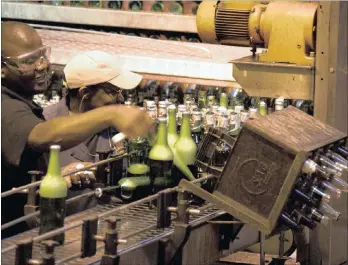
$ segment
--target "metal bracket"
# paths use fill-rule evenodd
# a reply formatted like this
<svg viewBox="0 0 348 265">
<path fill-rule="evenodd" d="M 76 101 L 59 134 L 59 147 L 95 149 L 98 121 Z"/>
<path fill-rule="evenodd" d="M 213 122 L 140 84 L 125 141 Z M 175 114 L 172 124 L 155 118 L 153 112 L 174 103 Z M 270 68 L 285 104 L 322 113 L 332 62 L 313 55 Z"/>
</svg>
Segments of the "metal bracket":
<svg viewBox="0 0 348 265">
<path fill-rule="evenodd" d="M 157 206 L 157 228 L 162 228 L 169 227 L 171 224 L 171 213 L 168 209 L 172 202 L 172 196 L 173 196 L 172 192 L 167 190 L 164 190 L 158 193 Z"/>
<path fill-rule="evenodd" d="M 17 244 L 15 260 L 15 265 L 20 265 L 27 264 L 27 261 L 32 258 L 32 253 L 33 243 L 32 239 L 28 239 L 30 240 L 24 240 L 20 242 Z"/>
<path fill-rule="evenodd" d="M 27 203 L 24 207 L 24 214 L 25 216 L 33 213 L 39 209 L 39 205 L 36 205 L 37 187 L 32 187 L 28 189 L 27 199 Z M 29 171 L 28 173 L 31 177 L 31 183 L 33 183 L 37 181 L 43 176 L 43 172 L 39 171 Z M 27 224 L 31 228 L 37 227 L 39 224 L 39 220 L 40 219 L 35 216 L 26 220 Z"/>
<path fill-rule="evenodd" d="M 95 238 L 96 233 L 97 234 L 98 219 L 97 217 L 93 217 L 91 218 L 86 220 L 85 219 L 82 227 L 81 248 L 81 256 L 82 258 L 86 257 L 90 257 L 96 254 L 96 248 L 97 242 Z"/>
<path fill-rule="evenodd" d="M 103 241 L 105 244 L 105 251 L 101 261 L 101 265 L 119 265 L 120 258 L 118 254 L 117 253 L 117 247 L 119 243 L 126 243 L 126 240 L 119 240 L 118 237 L 118 233 L 116 230 L 116 226 L 118 221 L 120 221 L 121 220 L 113 216 L 105 220 L 108 224 L 108 229 L 104 236 L 95 236 L 94 238 L 99 241 Z"/>
</svg>

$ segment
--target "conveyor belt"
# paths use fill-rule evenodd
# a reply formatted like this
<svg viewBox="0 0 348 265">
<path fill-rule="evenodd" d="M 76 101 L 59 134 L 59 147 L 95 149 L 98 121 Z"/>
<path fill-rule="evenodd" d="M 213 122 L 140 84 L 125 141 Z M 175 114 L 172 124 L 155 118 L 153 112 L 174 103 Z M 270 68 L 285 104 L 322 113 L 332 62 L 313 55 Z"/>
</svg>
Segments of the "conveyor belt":
<svg viewBox="0 0 348 265">
<path fill-rule="evenodd" d="M 167 237 L 173 233 L 173 223 L 169 228 L 157 229 L 157 208 L 150 208 L 148 203 L 143 203 L 129 208 L 121 210 L 114 215 L 121 219 L 118 225 L 119 238 L 128 240 L 126 244 L 120 244 L 118 250 L 119 254 L 121 255 L 139 247 L 158 240 L 162 238 Z M 65 232 L 65 244 L 55 248 L 56 264 L 91 264 L 100 261 L 102 255 L 104 251 L 104 243 L 97 243 L 99 248 L 96 255 L 88 258 L 80 259 L 81 239 L 81 226 L 80 226 Z M 118 202 L 114 202 L 109 204 L 99 205 L 94 208 L 87 210 L 83 212 L 67 218 L 64 225 L 68 225 L 76 221 L 99 214 L 105 213 L 122 205 Z M 224 213 L 223 211 L 214 208 L 204 209 L 202 214 L 194 216 L 190 216 L 190 223 L 194 225 L 202 223 Z M 21 240 L 30 238 L 38 235 L 38 229 L 34 229 L 29 231 L 2 241 L 2 250 Z M 2 263 L 8 265 L 14 264 L 15 254 L 15 249 L 2 254 Z M 33 258 L 40 258 L 43 252 L 40 243 L 34 243 L 33 252 Z M 98 224 L 98 234 L 103 235 L 106 227 L 106 223 L 102 217 Z"/>
<path fill-rule="evenodd" d="M 197 43 L 189 43 L 168 41 L 106 33 L 92 31 L 88 32 L 84 31 L 75 31 L 65 28 L 54 28 L 48 29 L 46 26 L 45 29 L 37 29 L 43 40 L 44 44 L 52 47 L 51 64 L 64 65 L 73 57 L 79 53 L 91 50 L 101 50 L 110 53 L 129 70 L 140 73 L 147 79 L 170 81 L 182 83 L 191 83 L 224 87 L 239 87 L 232 76 L 232 65 L 228 60 L 240 58 L 251 54 L 248 47 L 234 47 Z"/>
</svg>

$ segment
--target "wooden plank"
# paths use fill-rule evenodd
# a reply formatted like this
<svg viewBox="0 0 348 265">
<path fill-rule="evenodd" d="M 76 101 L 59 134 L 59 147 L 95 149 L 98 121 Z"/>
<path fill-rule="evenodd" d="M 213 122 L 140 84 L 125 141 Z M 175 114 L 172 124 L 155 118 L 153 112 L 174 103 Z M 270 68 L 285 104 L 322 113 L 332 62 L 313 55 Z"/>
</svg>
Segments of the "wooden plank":
<svg viewBox="0 0 348 265">
<path fill-rule="evenodd" d="M 246 122 L 246 127 L 260 134 L 264 137 L 280 146 L 291 150 L 295 153 L 303 151 L 308 152 L 329 144 L 345 137 L 347 135 L 339 130 L 322 122 L 294 107 L 290 106 L 289 107 L 280 112 L 275 112 L 270 115 L 265 116 L 255 119 Z"/>
<path fill-rule="evenodd" d="M 317 28 L 316 67 L 314 110 L 315 117 L 347 133 L 348 129 L 348 121 L 347 117 L 348 111 L 348 56 L 347 51 L 348 43 L 348 23 L 347 19 L 348 7 L 348 2 L 342 1 L 323 1 L 319 3 Z M 348 201 L 347 194 L 343 193 L 340 199 L 332 202 L 332 207 L 341 212 L 341 217 L 339 221 L 330 223 L 327 227 L 320 226 L 315 230 L 310 232 L 310 264 L 315 265 L 325 264 L 332 265 L 342 264 L 347 261 L 347 253 L 348 245 L 347 240 L 348 218 Z M 347 182 L 347 176 L 344 177 Z"/>
</svg>

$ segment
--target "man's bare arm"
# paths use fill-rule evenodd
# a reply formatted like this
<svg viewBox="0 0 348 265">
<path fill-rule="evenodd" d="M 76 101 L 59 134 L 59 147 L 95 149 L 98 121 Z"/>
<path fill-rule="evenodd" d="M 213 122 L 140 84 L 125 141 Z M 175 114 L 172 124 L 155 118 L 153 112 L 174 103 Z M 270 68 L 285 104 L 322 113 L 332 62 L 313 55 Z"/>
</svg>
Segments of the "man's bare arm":
<svg viewBox="0 0 348 265">
<path fill-rule="evenodd" d="M 31 132 L 28 138 L 28 146 L 34 149 L 42 151 L 48 151 L 50 145 L 57 144 L 61 146 L 63 151 L 79 144 L 91 136 L 109 127 L 113 127 L 125 133 L 131 138 L 146 134 L 152 125 L 152 122 L 145 112 L 136 107 L 114 106 L 105 106 L 80 114 L 70 116 L 58 117 L 48 121 L 36 125 Z"/>
</svg>

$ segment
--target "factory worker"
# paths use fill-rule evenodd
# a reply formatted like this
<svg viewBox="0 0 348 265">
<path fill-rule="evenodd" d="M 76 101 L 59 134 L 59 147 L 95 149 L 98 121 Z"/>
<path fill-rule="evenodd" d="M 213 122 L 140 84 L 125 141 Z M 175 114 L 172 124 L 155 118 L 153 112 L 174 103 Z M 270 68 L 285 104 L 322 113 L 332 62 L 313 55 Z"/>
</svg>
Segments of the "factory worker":
<svg viewBox="0 0 348 265">
<path fill-rule="evenodd" d="M 134 73 L 122 71 L 122 65 L 119 65 L 117 59 L 110 54 L 100 51 L 89 51 L 78 55 L 71 59 L 64 68 L 64 83 L 67 90 L 67 95 L 61 99 L 59 103 L 49 106 L 44 109 L 44 115 L 47 121 L 59 116 L 66 116 L 77 115 L 105 105 L 118 104 L 123 102 L 122 90 L 134 89 L 140 82 L 142 78 Z M 61 166 L 65 166 L 70 171 L 81 165 L 87 165 L 98 161 L 98 153 L 112 153 L 113 149 L 111 141 L 112 136 L 116 133 L 111 127 L 99 132 L 85 141 L 74 147 L 61 152 L 60 157 Z M 67 215 L 75 213 L 91 207 L 97 203 L 95 197 L 88 197 L 75 202 L 67 208 Z M 82 175 L 76 174 L 70 177 L 72 184 L 75 187 L 79 185 L 83 187 L 94 181 L 93 173 L 90 175 Z M 78 196 L 82 191 L 70 189 L 68 197 Z M 124 76 L 119 78 L 121 71 Z M 89 191 L 85 189 L 84 192 Z"/>
<path fill-rule="evenodd" d="M 26 172 L 39 169 L 39 161 L 43 154 L 48 152 L 50 145 L 57 144 L 64 150 L 74 147 L 95 134 L 107 128 L 112 127 L 123 132 L 130 138 L 145 135 L 152 126 L 152 122 L 145 112 L 135 107 L 115 106 L 105 106 L 83 113 L 66 116 L 61 116 L 45 121 L 41 108 L 32 101 L 33 96 L 46 90 L 48 82 L 47 73 L 50 56 L 50 47 L 44 46 L 38 32 L 33 28 L 26 24 L 18 22 L 2 22 L 1 27 L 1 77 L 2 81 L 1 96 L 1 135 L 2 139 L 1 148 L 1 160 L 2 170 L 1 174 L 2 192 L 30 183 L 30 177 Z M 23 207 L 26 201 L 26 195 L 21 193 L 2 198 L 2 223 L 6 223 L 23 215 Z M 126 72 L 119 72 L 117 76 L 111 76 L 111 72 L 106 72 L 110 80 L 117 80 L 133 82 L 137 84 L 142 77 Z M 26 225 L 22 223 L 2 231 L 3 238 L 12 234 L 22 232 Z"/>
</svg>

